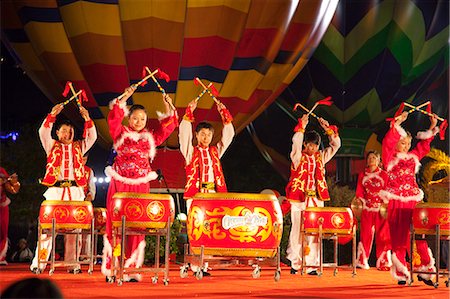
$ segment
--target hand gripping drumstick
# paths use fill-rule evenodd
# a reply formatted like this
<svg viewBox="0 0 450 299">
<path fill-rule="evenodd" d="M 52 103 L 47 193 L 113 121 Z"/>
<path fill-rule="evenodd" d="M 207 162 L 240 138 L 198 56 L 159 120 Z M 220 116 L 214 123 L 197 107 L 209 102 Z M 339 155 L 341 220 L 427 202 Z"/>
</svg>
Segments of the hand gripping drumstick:
<svg viewBox="0 0 450 299">
<path fill-rule="evenodd" d="M 299 106 L 307 112 L 307 114 L 312 116 L 316 118 L 316 119 L 320 119 L 319 118 L 313 111 L 318 105 L 325 105 L 329 106 L 332 105 L 331 97 L 330 96 L 318 101 L 317 101 L 310 111 L 309 109 L 308 109 L 299 103 L 296 103 L 293 110 L 295 111 L 297 108 Z"/>
<path fill-rule="evenodd" d="M 71 91 L 73 96 L 67 101 L 66 100 L 63 104 L 63 106 L 70 102 L 71 100 L 75 99 L 78 107 L 81 108 L 82 104 L 80 103 L 83 101 L 87 102 L 88 100 L 85 92 L 82 88 L 79 92 L 76 92 L 71 81 L 67 81 L 65 87 L 65 88 L 62 94 L 65 98 L 69 92 L 69 90 Z M 81 95 L 81 101 L 80 99 L 77 95 Z"/>
<path fill-rule="evenodd" d="M 433 114 L 427 111 L 420 109 L 420 108 L 429 104 L 430 103 L 429 101 L 425 103 L 418 106 L 414 106 L 410 104 L 405 102 L 404 105 L 409 107 L 413 109 L 411 109 L 407 112 L 410 113 L 414 111 L 418 111 L 424 114 L 429 116 L 433 116 Z M 444 119 L 436 115 L 436 118 L 441 121 L 444 121 Z"/>
<path fill-rule="evenodd" d="M 213 88 L 214 87 L 212 83 L 211 83 L 207 86 L 205 86 L 203 82 L 197 77 L 194 79 L 194 83 L 196 84 L 200 84 L 213 99 L 217 105 L 218 104 L 221 103 L 216 97 L 214 94 L 209 88 Z M 217 92 L 218 91 L 214 92 L 217 93 Z"/>
<path fill-rule="evenodd" d="M 149 75 L 156 84 L 159 90 L 161 91 L 163 95 L 166 95 L 166 91 L 164 89 L 157 80 L 154 75 L 150 70 L 148 67 L 145 67 L 146 70 Z M 158 68 L 155 72 L 160 74 L 160 78 L 164 78 L 166 81 L 166 82 L 170 81 L 170 80 L 169 76 Z M 177 110 L 176 109 L 173 104 L 173 103 L 168 102 L 164 97 L 165 102 L 169 104 L 171 109 L 173 110 Z"/>
<path fill-rule="evenodd" d="M 159 69 L 158 69 L 146 76 L 138 82 L 131 85 L 130 87 L 136 88 L 138 86 L 142 85 L 142 86 L 146 84 L 146 81 L 148 79 L 157 73 L 158 73 Z M 118 97 L 116 98 L 119 100 L 124 97 L 126 93 L 124 92 Z M 142 83 L 144 83 L 145 81 L 145 84 Z"/>
</svg>

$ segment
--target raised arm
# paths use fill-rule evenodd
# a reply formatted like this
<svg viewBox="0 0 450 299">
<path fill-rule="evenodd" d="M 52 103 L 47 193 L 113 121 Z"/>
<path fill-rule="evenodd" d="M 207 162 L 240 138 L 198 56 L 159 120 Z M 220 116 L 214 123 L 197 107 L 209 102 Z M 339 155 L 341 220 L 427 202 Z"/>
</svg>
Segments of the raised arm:
<svg viewBox="0 0 450 299">
<path fill-rule="evenodd" d="M 125 115 L 128 115 L 129 112 L 126 105 L 127 99 L 130 98 L 136 89 L 135 87 L 129 86 L 124 91 L 125 94 L 120 100 L 116 98 L 109 103 L 109 106 L 111 110 L 108 115 L 108 120 L 107 118 L 109 129 L 110 134 L 114 142 L 118 137 L 119 137 L 122 131 L 122 122 Z"/>
<path fill-rule="evenodd" d="M 390 128 L 383 139 L 382 144 L 382 161 L 385 166 L 389 165 L 389 164 L 393 157 L 396 151 L 396 147 L 398 142 L 402 136 L 406 136 L 407 134 L 405 130 L 401 127 L 401 123 L 402 123 L 406 120 L 408 116 L 408 112 L 403 112 L 398 118 L 391 121 Z"/>
<path fill-rule="evenodd" d="M 54 124 L 56 120 L 56 116 L 63 110 L 64 106 L 64 105 L 60 104 L 56 104 L 52 109 L 50 113 L 50 115 L 49 113 L 39 129 L 39 135 L 41 142 L 42 145 L 47 155 L 49 154 L 54 144 L 55 140 L 52 138 L 51 133 Z"/>
<path fill-rule="evenodd" d="M 324 118 L 320 118 L 318 119 L 319 123 L 324 130 L 329 139 L 329 146 L 323 150 L 324 163 L 328 163 L 331 159 L 337 152 L 341 145 L 341 140 L 338 133 L 338 128 L 335 126 L 330 126 L 328 122 Z"/>
<path fill-rule="evenodd" d="M 434 113 L 430 118 L 430 126 L 428 130 L 427 131 L 419 132 L 417 134 L 417 139 L 421 140 L 417 143 L 417 144 L 415 148 L 410 152 L 414 154 L 420 159 L 418 160 L 420 160 L 429 153 L 430 149 L 430 145 L 435 136 L 439 131 L 439 127 L 436 127 L 437 123 L 437 117 Z"/>
<path fill-rule="evenodd" d="M 295 133 L 292 139 L 292 147 L 290 155 L 292 163 L 294 169 L 297 169 L 298 165 L 299 165 L 302 154 L 302 149 L 305 129 L 309 121 L 308 115 L 304 113 L 303 117 L 298 119 L 298 123 L 294 130 Z"/>
<path fill-rule="evenodd" d="M 231 143 L 235 135 L 235 131 L 232 122 L 233 119 L 231 114 L 228 110 L 223 103 L 219 102 L 217 104 L 217 108 L 221 116 L 222 120 L 224 126 L 222 132 L 222 137 L 220 141 L 217 145 L 218 150 L 219 158 L 221 158 Z"/>
<path fill-rule="evenodd" d="M 162 144 L 170 135 L 175 129 L 178 125 L 178 115 L 176 111 L 171 109 L 172 99 L 168 94 L 163 94 L 165 107 L 166 107 L 166 112 L 164 113 L 157 112 L 160 123 L 160 126 L 154 130 L 153 134 L 154 136 L 156 146 Z"/>
<path fill-rule="evenodd" d="M 193 99 L 189 104 L 184 115 L 179 127 L 179 138 L 180 150 L 185 159 L 186 165 L 187 165 L 191 162 L 193 150 L 192 139 L 193 141 L 193 133 L 192 124 L 194 121 L 193 111 L 197 108 L 197 101 Z"/>
<path fill-rule="evenodd" d="M 87 109 L 81 106 L 80 111 L 81 115 L 85 121 L 84 128 L 82 144 L 82 154 L 84 155 L 94 144 L 97 138 L 97 132 L 93 121 L 91 120 L 88 112 Z"/>
</svg>

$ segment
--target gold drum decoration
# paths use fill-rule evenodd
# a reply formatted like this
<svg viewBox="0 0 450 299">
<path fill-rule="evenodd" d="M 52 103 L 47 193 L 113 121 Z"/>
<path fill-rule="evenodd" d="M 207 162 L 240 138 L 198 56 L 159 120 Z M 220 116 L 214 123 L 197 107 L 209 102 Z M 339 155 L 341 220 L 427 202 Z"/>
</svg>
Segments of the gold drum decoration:
<svg viewBox="0 0 450 299">
<path fill-rule="evenodd" d="M 434 235 L 436 232 L 436 225 L 440 225 L 440 235 L 450 236 L 450 203 L 418 203 L 413 212 L 413 220 L 414 230 L 416 234 L 430 234 Z"/>
<path fill-rule="evenodd" d="M 200 254 L 200 247 L 204 245 L 204 254 L 220 256 L 265 257 L 274 257 L 280 244 L 283 230 L 283 215 L 277 197 L 272 194 L 223 193 L 197 193 L 193 198 L 188 214 L 187 225 L 188 238 L 194 254 Z"/>
</svg>

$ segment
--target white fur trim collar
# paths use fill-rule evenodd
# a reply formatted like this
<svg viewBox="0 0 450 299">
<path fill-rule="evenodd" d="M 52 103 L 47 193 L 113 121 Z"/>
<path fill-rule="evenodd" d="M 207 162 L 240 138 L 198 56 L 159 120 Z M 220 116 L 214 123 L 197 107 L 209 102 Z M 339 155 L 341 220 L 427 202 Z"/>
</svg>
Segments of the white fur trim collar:
<svg viewBox="0 0 450 299">
<path fill-rule="evenodd" d="M 395 200 L 403 202 L 408 202 L 412 201 L 419 202 L 423 200 L 424 194 L 422 190 L 420 188 L 419 190 L 419 194 L 418 194 L 414 196 L 402 197 L 385 190 L 381 190 L 380 192 L 380 196 L 383 200 L 385 203 L 386 201 L 388 202 L 391 200 Z"/>
<path fill-rule="evenodd" d="M 156 179 L 159 175 L 154 171 L 149 172 L 146 176 L 138 178 L 127 178 L 122 176 L 118 173 L 110 166 L 109 166 L 105 168 L 105 174 L 110 177 L 115 179 L 116 180 L 127 184 L 134 185 L 138 185 L 140 184 L 149 182 Z"/>
</svg>

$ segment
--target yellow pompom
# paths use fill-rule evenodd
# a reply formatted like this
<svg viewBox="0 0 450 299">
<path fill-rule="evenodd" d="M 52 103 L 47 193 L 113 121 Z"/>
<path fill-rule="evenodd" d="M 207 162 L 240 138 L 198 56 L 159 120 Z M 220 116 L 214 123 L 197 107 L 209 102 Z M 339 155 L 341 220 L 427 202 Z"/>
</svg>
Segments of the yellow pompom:
<svg viewBox="0 0 450 299">
<path fill-rule="evenodd" d="M 413 252 L 413 266 L 417 266 L 421 265 L 421 259 L 420 255 L 416 252 Z"/>
<path fill-rule="evenodd" d="M 113 256 L 118 257 L 121 255 L 121 245 L 119 244 L 118 243 L 114 249 L 113 254 Z"/>
<path fill-rule="evenodd" d="M 304 249 L 304 253 L 305 255 L 309 255 L 310 251 L 310 247 L 308 246 L 307 245 Z"/>
<path fill-rule="evenodd" d="M 39 250 L 39 260 L 47 260 L 47 257 L 48 253 L 47 249 L 43 248 L 44 249 Z"/>
</svg>

